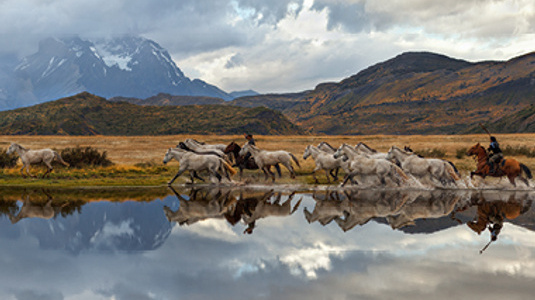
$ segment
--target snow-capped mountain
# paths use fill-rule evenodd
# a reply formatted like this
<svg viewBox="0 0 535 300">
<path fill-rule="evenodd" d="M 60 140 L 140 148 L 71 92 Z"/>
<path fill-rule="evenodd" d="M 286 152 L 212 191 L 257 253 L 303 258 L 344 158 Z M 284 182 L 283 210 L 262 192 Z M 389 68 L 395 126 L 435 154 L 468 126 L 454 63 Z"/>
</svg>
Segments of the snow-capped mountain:
<svg viewBox="0 0 535 300">
<path fill-rule="evenodd" d="M 84 91 L 108 98 L 116 96 L 146 98 L 161 93 L 177 95 L 218 97 L 227 100 L 233 99 L 230 95 L 216 87 L 198 79 L 190 80 L 176 65 L 166 50 L 153 41 L 141 37 L 126 36 L 118 38 L 92 41 L 84 40 L 78 37 L 60 39 L 50 38 L 41 41 L 37 52 L 22 59 L 18 65 L 11 70 L 0 70 L 0 110 L 31 105 L 75 94 Z"/>
</svg>

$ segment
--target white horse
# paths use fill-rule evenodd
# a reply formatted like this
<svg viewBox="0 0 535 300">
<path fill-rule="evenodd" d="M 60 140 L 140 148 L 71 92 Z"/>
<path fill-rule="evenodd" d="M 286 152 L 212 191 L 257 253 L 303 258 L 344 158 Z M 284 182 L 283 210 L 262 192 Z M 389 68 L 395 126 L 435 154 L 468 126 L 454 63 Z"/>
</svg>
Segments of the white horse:
<svg viewBox="0 0 535 300">
<path fill-rule="evenodd" d="M 190 171 L 191 183 L 194 184 L 194 172 L 197 172 L 205 170 L 209 171 L 211 175 L 215 176 L 220 183 L 222 178 L 218 171 L 220 171 L 224 174 L 226 178 L 230 180 L 229 171 L 233 176 L 236 172 L 225 160 L 215 155 L 200 155 L 186 150 L 174 148 L 169 148 L 164 157 L 163 163 L 166 164 L 173 158 L 178 161 L 180 165 L 179 170 L 175 176 L 167 183 L 170 185 L 182 174 L 186 171 Z"/>
<path fill-rule="evenodd" d="M 291 162 L 293 160 L 299 168 L 300 166 L 298 159 L 291 153 L 287 151 L 282 150 L 274 151 L 269 151 L 257 148 L 256 146 L 249 144 L 245 144 L 242 148 L 239 153 L 240 156 L 245 154 L 250 153 L 253 158 L 260 169 L 264 172 L 266 181 L 268 177 L 268 172 L 272 178 L 272 182 L 276 181 L 275 180 L 275 174 L 269 170 L 269 166 L 275 165 L 279 163 L 285 166 L 289 171 L 291 175 L 291 178 L 295 178 L 295 174 L 294 169 Z"/>
<path fill-rule="evenodd" d="M 50 149 L 32 150 L 25 148 L 20 145 L 12 142 L 6 153 L 9 154 L 16 152 L 19 156 L 23 164 L 22 168 L 20 170 L 21 176 L 26 177 L 23 172 L 24 168 L 26 168 L 26 173 L 30 176 L 35 178 L 37 176 L 30 174 L 29 169 L 30 165 L 43 162 L 47 167 L 47 171 L 43 174 L 43 178 L 50 173 L 53 169 L 51 165 L 52 161 L 56 160 L 65 165 L 70 166 L 61 157 L 56 151 Z"/>
<path fill-rule="evenodd" d="M 456 185 L 456 180 L 460 179 L 451 164 L 446 161 L 440 159 L 436 159 L 428 158 L 430 159 L 423 158 L 411 152 L 407 152 L 393 145 L 388 152 L 387 159 L 392 161 L 395 160 L 399 161 L 403 170 L 408 173 L 418 178 L 424 179 L 428 179 L 431 184 L 433 184 L 433 179 L 437 180 L 443 185 L 451 183 Z"/>
<path fill-rule="evenodd" d="M 350 171 L 346 176 L 342 184 L 343 187 L 350 179 L 353 183 L 353 177 L 357 175 L 372 176 L 377 176 L 382 185 L 386 184 L 385 178 L 388 177 L 399 186 L 400 186 L 402 182 L 407 181 L 409 178 L 400 168 L 389 161 L 382 159 L 371 158 L 358 154 L 356 149 L 346 144 L 342 144 L 335 153 L 333 157 L 337 158 L 346 155 L 349 160 L 349 169 Z"/>
<path fill-rule="evenodd" d="M 331 181 L 329 175 L 331 175 L 336 182 L 339 178 L 331 172 L 337 169 L 342 166 L 342 158 L 334 158 L 333 154 L 323 151 L 312 145 L 308 145 L 305 150 L 303 156 L 305 160 L 310 156 L 312 156 L 316 165 L 314 169 L 312 174 L 314 179 L 317 184 L 318 180 L 315 173 L 319 170 L 324 170 L 329 184 Z"/>
</svg>

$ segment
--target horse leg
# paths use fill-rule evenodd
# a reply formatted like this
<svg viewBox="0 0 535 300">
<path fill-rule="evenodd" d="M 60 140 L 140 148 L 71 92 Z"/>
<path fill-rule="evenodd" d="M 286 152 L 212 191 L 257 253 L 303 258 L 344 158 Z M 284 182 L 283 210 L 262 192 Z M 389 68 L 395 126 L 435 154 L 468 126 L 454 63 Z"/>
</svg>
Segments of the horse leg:
<svg viewBox="0 0 535 300">
<path fill-rule="evenodd" d="M 26 172 L 30 177 L 35 178 L 38 176 L 31 174 L 29 170 L 30 164 L 29 164 L 27 165 L 26 166 Z"/>
<path fill-rule="evenodd" d="M 201 177 L 200 177 L 196 171 L 191 171 L 194 173 L 192 173 L 194 178 L 196 178 L 204 182 L 206 181 Z M 192 184 L 193 182 L 193 177 L 192 179 Z"/>
<path fill-rule="evenodd" d="M 515 187 L 516 187 L 515 178 L 515 176 L 513 175 L 507 175 L 508 178 L 511 184 Z"/>
<path fill-rule="evenodd" d="M 172 180 L 168 182 L 168 185 L 170 185 L 182 174 L 187 170 L 185 169 L 179 169 L 179 170 L 176 174 L 172 179 Z"/>
<path fill-rule="evenodd" d="M 290 175 L 292 179 L 296 178 L 296 175 L 292 166 L 291 163 L 285 164 L 287 163 L 283 164 L 288 170 L 290 173 Z"/>
<path fill-rule="evenodd" d="M 332 183 L 331 182 L 329 175 L 329 171 L 327 170 L 325 170 L 325 173 L 327 180 L 328 183 Z"/>
<path fill-rule="evenodd" d="M 23 178 L 26 178 L 26 176 L 23 171 L 25 170 L 23 169 L 27 166 L 25 165 L 24 164 L 20 170 L 20 172 Z"/>
<path fill-rule="evenodd" d="M 272 178 L 272 182 L 275 182 L 275 174 L 272 172 L 271 171 L 269 167 L 270 166 L 265 166 L 264 169 L 270 174 Z M 267 173 L 266 174 L 267 176 Z"/>
<path fill-rule="evenodd" d="M 274 165 L 275 168 L 279 176 L 280 179 L 282 177 L 280 165 L 278 163 Z"/>
<path fill-rule="evenodd" d="M 50 163 L 49 162 L 45 162 L 45 163 L 47 167 L 47 171 L 43 174 L 42 178 L 46 178 L 44 177 L 48 175 L 52 172 L 53 169 Z"/>
<path fill-rule="evenodd" d="M 335 168 L 337 169 L 331 169 L 329 173 L 330 173 L 330 174 L 333 178 L 334 181 L 338 181 L 338 176 L 339 168 Z M 333 172 L 333 171 L 335 171 L 334 175 Z"/>
</svg>

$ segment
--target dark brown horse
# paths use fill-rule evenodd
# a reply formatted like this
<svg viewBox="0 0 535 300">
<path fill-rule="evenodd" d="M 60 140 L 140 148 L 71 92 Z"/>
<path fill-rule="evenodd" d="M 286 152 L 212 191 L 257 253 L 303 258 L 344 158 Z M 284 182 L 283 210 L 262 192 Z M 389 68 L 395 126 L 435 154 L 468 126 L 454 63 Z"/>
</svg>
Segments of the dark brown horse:
<svg viewBox="0 0 535 300">
<path fill-rule="evenodd" d="M 254 160 L 254 159 L 249 153 L 243 156 L 239 155 L 241 148 L 237 143 L 231 142 L 225 149 L 223 152 L 226 154 L 232 153 L 236 163 L 232 167 L 239 167 L 240 180 L 242 177 L 243 169 L 253 170 L 257 170 L 258 166 Z M 275 167 L 280 178 L 281 176 L 281 171 L 280 166 L 276 163 Z"/>
<path fill-rule="evenodd" d="M 488 155 L 486 149 L 479 143 L 476 144 L 467 151 L 467 156 L 476 156 L 477 162 L 477 169 L 469 174 L 471 179 L 475 174 L 484 178 L 487 176 L 496 177 L 500 177 L 507 176 L 512 185 L 516 187 L 515 179 L 517 177 L 529 187 L 529 181 L 521 175 L 524 173 L 529 180 L 532 176 L 530 169 L 525 165 L 514 159 L 508 158 L 501 161 L 497 164 L 496 172 L 490 174 L 490 166 L 488 162 Z"/>
</svg>

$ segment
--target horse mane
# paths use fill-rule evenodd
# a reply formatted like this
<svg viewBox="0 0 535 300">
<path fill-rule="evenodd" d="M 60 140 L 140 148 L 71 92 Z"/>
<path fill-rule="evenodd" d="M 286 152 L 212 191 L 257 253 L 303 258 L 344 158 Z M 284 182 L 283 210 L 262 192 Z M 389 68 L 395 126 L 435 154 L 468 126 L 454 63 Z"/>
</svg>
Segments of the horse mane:
<svg viewBox="0 0 535 300">
<path fill-rule="evenodd" d="M 29 148 L 26 148 L 19 144 L 15 143 L 10 143 L 13 145 L 23 150 L 29 150 Z"/>
<path fill-rule="evenodd" d="M 323 141 L 324 142 L 320 142 L 317 147 L 320 147 L 321 145 L 325 145 L 331 149 L 331 150 L 335 151 L 338 149 L 336 149 L 328 143 Z"/>
<path fill-rule="evenodd" d="M 191 138 L 189 139 L 193 141 L 196 143 L 197 143 L 201 145 L 205 145 L 206 143 L 205 142 L 201 142 L 195 139 Z"/>
<path fill-rule="evenodd" d="M 370 147 L 366 144 L 362 142 L 359 142 L 355 148 L 359 147 L 361 145 L 367 149 L 374 153 L 378 153 L 376 152 L 378 151 Z"/>
<path fill-rule="evenodd" d="M 183 150 L 197 154 L 202 155 L 215 155 L 219 157 L 221 157 L 222 156 L 218 153 L 213 151 L 200 152 L 192 149 L 187 146 L 184 142 L 180 142 L 177 146 L 178 147 L 175 149 L 179 149 Z"/>
</svg>

